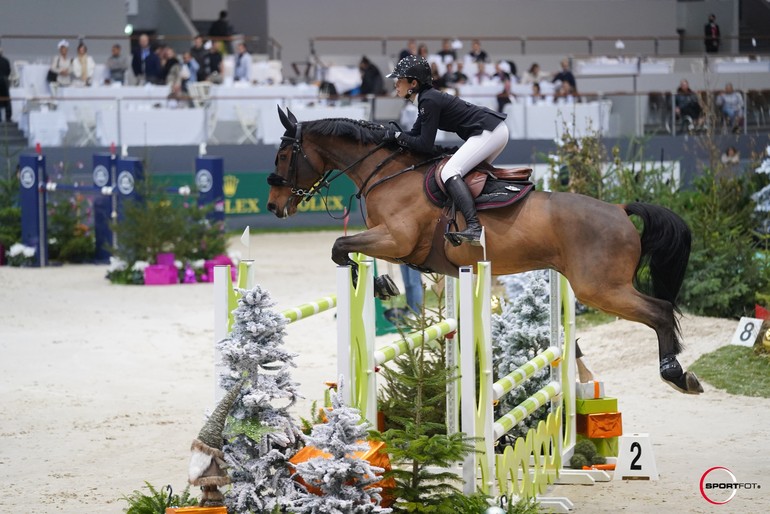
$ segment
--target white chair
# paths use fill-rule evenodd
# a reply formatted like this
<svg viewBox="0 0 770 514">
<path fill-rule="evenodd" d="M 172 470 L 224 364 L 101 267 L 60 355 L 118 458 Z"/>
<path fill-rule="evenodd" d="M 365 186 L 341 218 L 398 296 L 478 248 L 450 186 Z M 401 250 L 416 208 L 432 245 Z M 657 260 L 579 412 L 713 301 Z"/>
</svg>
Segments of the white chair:
<svg viewBox="0 0 770 514">
<path fill-rule="evenodd" d="M 239 145 L 249 141 L 255 145 L 257 142 L 257 132 L 258 122 L 257 124 L 258 113 L 257 109 L 244 108 L 243 106 L 236 104 L 234 108 L 241 128 L 242 133 L 237 142 Z"/>
<path fill-rule="evenodd" d="M 210 94 L 212 83 L 207 81 L 202 81 L 200 82 L 188 83 L 188 92 L 194 107 L 203 107 L 207 105 L 210 98 Z"/>
<path fill-rule="evenodd" d="M 77 142 L 77 146 L 86 146 L 90 143 L 97 145 L 100 143 L 96 133 L 97 125 L 95 111 L 89 106 L 75 105 L 74 108 L 76 115 L 76 122 L 80 130 L 80 136 Z"/>
</svg>

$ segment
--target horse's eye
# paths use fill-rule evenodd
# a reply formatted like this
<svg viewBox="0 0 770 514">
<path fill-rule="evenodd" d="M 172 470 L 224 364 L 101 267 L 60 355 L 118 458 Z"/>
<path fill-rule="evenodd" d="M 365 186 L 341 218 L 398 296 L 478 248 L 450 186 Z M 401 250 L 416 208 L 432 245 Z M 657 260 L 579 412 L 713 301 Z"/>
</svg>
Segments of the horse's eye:
<svg viewBox="0 0 770 514">
<path fill-rule="evenodd" d="M 281 161 L 285 161 L 287 159 L 286 155 L 280 155 L 279 158 Z"/>
</svg>

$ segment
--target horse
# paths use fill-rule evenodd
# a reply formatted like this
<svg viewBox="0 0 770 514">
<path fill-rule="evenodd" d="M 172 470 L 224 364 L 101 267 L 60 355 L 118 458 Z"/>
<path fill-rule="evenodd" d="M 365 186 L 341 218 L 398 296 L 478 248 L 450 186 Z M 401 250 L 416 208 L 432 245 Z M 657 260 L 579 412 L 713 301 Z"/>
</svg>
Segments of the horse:
<svg viewBox="0 0 770 514">
<path fill-rule="evenodd" d="M 508 207 L 478 212 L 486 240 L 485 247 L 449 244 L 437 226 L 442 219 L 442 208 L 435 205 L 421 192 L 428 166 L 435 158 L 409 151 L 395 143 L 383 143 L 386 127 L 366 121 L 345 119 L 325 119 L 299 123 L 291 112 L 277 109 L 285 132 L 275 158 L 275 170 L 267 177 L 270 187 L 267 209 L 281 219 L 296 214 L 299 203 L 328 188 L 334 179 L 346 174 L 359 188 L 356 194 L 365 206 L 366 231 L 336 239 L 332 249 L 332 260 L 338 265 L 355 265 L 349 254 L 356 252 L 395 263 L 404 263 L 457 276 L 459 266 L 471 265 L 486 257 L 495 276 L 549 268 L 566 276 L 581 303 L 654 329 L 658 340 L 661 379 L 682 393 L 695 394 L 704 392 L 695 373 L 683 370 L 676 357 L 682 350 L 678 317 L 682 315 L 675 302 L 689 261 L 691 238 L 689 227 L 677 214 L 663 207 L 644 203 L 617 205 L 575 193 L 531 191 L 524 199 Z M 631 214 L 643 219 L 641 235 L 630 219 Z M 394 284 L 380 282 L 375 285 L 384 296 Z M 649 294 L 639 291 L 646 282 L 650 287 Z"/>
</svg>

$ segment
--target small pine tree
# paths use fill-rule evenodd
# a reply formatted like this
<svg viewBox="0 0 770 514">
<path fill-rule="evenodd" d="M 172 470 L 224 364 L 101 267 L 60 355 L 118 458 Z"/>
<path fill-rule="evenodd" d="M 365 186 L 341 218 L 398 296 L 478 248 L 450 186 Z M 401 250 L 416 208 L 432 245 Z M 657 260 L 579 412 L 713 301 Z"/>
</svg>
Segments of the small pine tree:
<svg viewBox="0 0 770 514">
<path fill-rule="evenodd" d="M 224 362 L 231 371 L 221 379 L 222 386 L 228 390 L 244 376 L 247 381 L 242 389 L 244 393 L 231 410 L 232 421 L 227 428 L 228 441 L 223 449 L 233 485 L 226 495 L 228 507 L 237 512 L 268 512 L 288 502 L 296 494 L 297 484 L 292 480 L 288 460 L 295 452 L 300 443 L 300 430 L 288 411 L 298 397 L 297 384 L 291 381 L 289 368 L 294 367 L 294 356 L 283 347 L 286 321 L 282 315 L 272 309 L 274 304 L 268 293 L 258 286 L 251 290 L 243 291 L 237 309 L 233 312 L 234 322 L 230 336 L 217 344 Z M 282 405 L 274 406 L 279 401 Z"/>
<path fill-rule="evenodd" d="M 382 489 L 370 486 L 381 480 L 382 468 L 372 466 L 367 460 L 353 456 L 355 452 L 365 451 L 369 446 L 362 441 L 367 437 L 368 423 L 362 422 L 359 410 L 345 405 L 342 398 L 342 377 L 339 383 L 340 391 L 332 395 L 332 408 L 325 409 L 328 422 L 314 426 L 310 436 L 305 437 L 306 443 L 330 454 L 331 458 L 320 456 L 295 465 L 297 473 L 305 483 L 322 491 L 323 495 L 317 495 L 307 491 L 302 492 L 291 502 L 291 510 L 297 514 L 374 513 L 388 513 L 392 510 L 379 506 L 382 499 L 379 493 Z"/>
<path fill-rule="evenodd" d="M 507 375 L 546 349 L 550 344 L 550 295 L 547 271 L 536 271 L 525 274 L 502 277 L 498 280 L 505 286 L 509 301 L 505 303 L 501 313 L 492 315 L 491 331 L 493 348 L 493 361 L 496 381 Z M 547 368 L 536 373 L 528 380 L 505 395 L 497 405 L 496 412 L 498 417 L 507 413 L 528 397 L 547 384 L 549 380 L 549 369 Z M 508 433 L 509 437 L 525 436 L 528 430 L 535 427 L 540 420 L 545 419 L 547 412 L 544 408 L 524 420 Z"/>
</svg>

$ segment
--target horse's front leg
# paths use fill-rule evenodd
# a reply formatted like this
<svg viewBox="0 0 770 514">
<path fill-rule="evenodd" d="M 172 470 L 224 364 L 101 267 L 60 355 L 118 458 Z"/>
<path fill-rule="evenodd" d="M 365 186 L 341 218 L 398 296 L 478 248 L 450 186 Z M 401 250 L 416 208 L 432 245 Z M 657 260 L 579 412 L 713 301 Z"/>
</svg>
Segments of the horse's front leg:
<svg viewBox="0 0 770 514">
<path fill-rule="evenodd" d="M 357 285 L 358 271 L 358 266 L 350 257 L 350 253 L 359 252 L 374 258 L 395 259 L 410 252 L 404 250 L 403 246 L 398 244 L 384 225 L 380 225 L 369 230 L 350 236 L 341 237 L 336 240 L 332 249 L 332 260 L 339 265 L 350 265 L 352 269 L 353 282 Z M 386 273 L 375 278 L 375 293 L 377 297 L 383 300 L 400 294 L 398 287 Z"/>
</svg>

